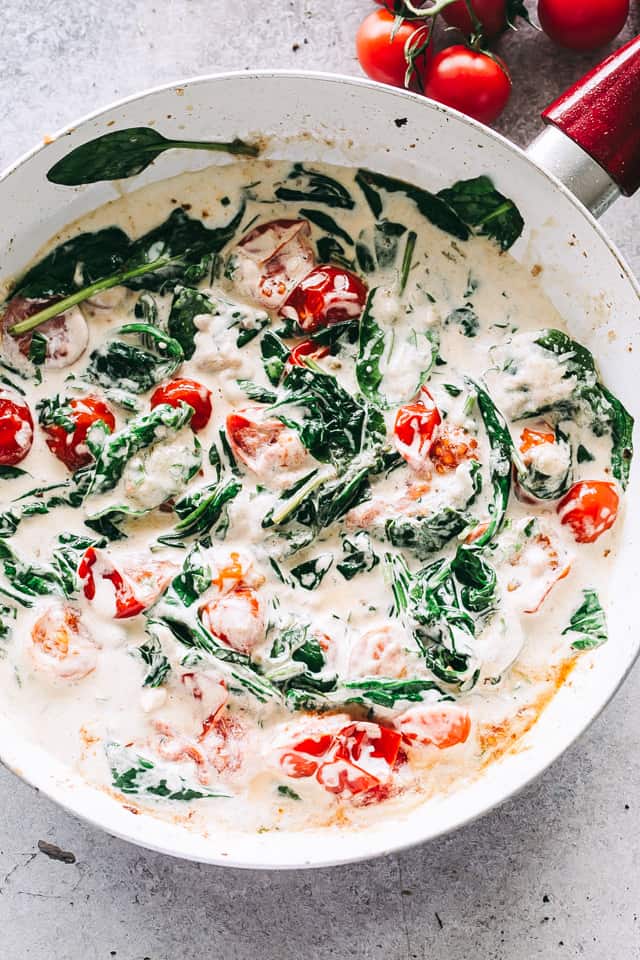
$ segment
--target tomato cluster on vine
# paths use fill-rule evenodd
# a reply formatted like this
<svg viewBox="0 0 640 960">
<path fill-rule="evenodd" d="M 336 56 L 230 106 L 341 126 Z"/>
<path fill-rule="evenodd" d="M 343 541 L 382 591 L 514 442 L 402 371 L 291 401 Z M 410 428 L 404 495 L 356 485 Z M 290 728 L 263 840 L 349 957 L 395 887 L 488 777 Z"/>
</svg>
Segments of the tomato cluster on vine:
<svg viewBox="0 0 640 960">
<path fill-rule="evenodd" d="M 491 123 L 503 112 L 513 87 L 507 64 L 491 50 L 491 43 L 508 29 L 516 29 L 519 19 L 531 23 L 525 0 L 376 0 L 380 8 L 372 11 L 362 22 L 356 36 L 357 57 L 364 72 L 374 80 L 414 91 L 454 108 L 484 123 Z M 538 0 L 538 17 L 542 30 L 557 44 L 575 50 L 592 50 L 609 43 L 623 29 L 629 14 L 629 0 Z M 434 27 L 440 17 L 447 28 L 456 28 L 463 40 L 436 52 L 434 41 Z"/>
</svg>

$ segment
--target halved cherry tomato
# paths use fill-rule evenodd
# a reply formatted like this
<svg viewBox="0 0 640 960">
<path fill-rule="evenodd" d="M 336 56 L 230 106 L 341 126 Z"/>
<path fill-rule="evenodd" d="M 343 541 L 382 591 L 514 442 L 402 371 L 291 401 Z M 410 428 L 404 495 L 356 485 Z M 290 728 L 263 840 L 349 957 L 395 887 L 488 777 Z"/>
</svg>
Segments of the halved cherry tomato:
<svg viewBox="0 0 640 960">
<path fill-rule="evenodd" d="M 280 765 L 287 775 L 294 778 L 305 778 L 313 776 L 328 792 L 347 797 L 370 792 L 389 782 L 397 759 L 400 745 L 400 735 L 395 731 L 372 722 L 354 722 L 343 727 L 334 733 L 329 732 L 305 737 L 283 752 L 280 758 Z"/>
<path fill-rule="evenodd" d="M 581 481 L 574 484 L 556 506 L 561 523 L 571 527 L 575 540 L 579 543 L 592 543 L 613 526 L 617 517 L 619 498 L 615 484 L 605 481 Z"/>
<path fill-rule="evenodd" d="M 195 431 L 200 431 L 208 424 L 212 411 L 211 391 L 206 387 L 193 380 L 185 378 L 179 378 L 157 387 L 151 397 L 150 404 L 152 408 L 161 404 L 168 404 L 173 407 L 177 407 L 182 401 L 194 409 L 194 413 L 189 425 Z"/>
<path fill-rule="evenodd" d="M 485 54 L 462 45 L 455 45 L 445 49 L 436 56 L 429 70 L 424 92 L 426 96 L 456 109 L 481 122 L 488 124 L 494 121 L 504 110 L 511 92 L 511 81 L 506 67 L 503 63 Z"/>
<path fill-rule="evenodd" d="M 317 360 L 329 354 L 330 348 L 325 345 L 318 344 L 312 340 L 304 340 L 292 348 L 288 359 L 288 363 L 293 366 L 304 366 L 306 360 Z"/>
<path fill-rule="evenodd" d="M 302 466 L 307 458 L 307 453 L 297 434 L 278 420 L 274 419 L 261 420 L 259 410 L 255 417 L 251 416 L 251 410 L 229 413 L 226 422 L 226 434 L 234 456 L 265 481 L 284 480 L 283 475 Z"/>
<path fill-rule="evenodd" d="M 165 589 L 175 574 L 176 568 L 171 562 L 159 560 L 148 560 L 144 563 L 123 565 L 118 570 L 106 553 L 100 550 L 101 572 L 102 579 L 112 582 L 114 590 L 114 619 L 127 619 L 138 615 L 151 606 Z M 81 559 L 78 569 L 78 578 L 84 582 L 83 593 L 88 600 L 94 600 L 96 593 L 96 588 L 94 568 L 100 557 L 95 547 L 89 547 Z"/>
<path fill-rule="evenodd" d="M 540 24 L 545 33 L 556 43 L 573 50 L 592 50 L 609 43 L 623 28 L 629 14 L 629 0 L 569 0 L 539 0 L 538 13 Z"/>
<path fill-rule="evenodd" d="M 396 724 L 404 740 L 411 744 L 433 745 L 439 749 L 445 749 L 467 741 L 471 728 L 471 720 L 467 711 L 452 705 L 437 704 L 418 706 L 408 709 L 396 720 Z"/>
<path fill-rule="evenodd" d="M 87 432 L 95 423 L 100 421 L 105 424 L 110 433 L 114 431 L 116 423 L 114 414 L 106 403 L 96 396 L 90 395 L 82 398 L 74 398 L 67 401 L 71 411 L 68 418 L 72 429 L 67 430 L 66 426 L 55 423 L 45 424 L 42 429 L 47 436 L 46 442 L 51 452 L 72 471 L 74 471 L 91 462 L 93 458 L 86 445 Z"/>
<path fill-rule="evenodd" d="M 435 403 L 428 390 L 423 387 L 420 392 L 419 399 L 400 408 L 397 413 L 394 426 L 394 432 L 397 439 L 403 447 L 410 448 L 413 454 L 426 454 L 435 430 L 441 422 L 441 416 Z M 401 446 L 400 453 L 407 459 L 403 451 Z"/>
<path fill-rule="evenodd" d="M 46 339 L 45 356 L 44 362 L 47 367 L 58 368 L 69 366 L 81 356 L 88 344 L 89 334 L 86 320 L 78 307 L 73 307 L 65 313 L 48 320 L 39 326 L 37 332 Z M 9 331 L 19 321 L 29 317 L 55 302 L 57 298 L 33 299 L 15 297 L 7 304 L 0 320 L 5 348 L 9 353 L 16 349 L 25 357 L 30 357 L 33 334 L 31 331 L 15 338 Z"/>
<path fill-rule="evenodd" d="M 54 679 L 73 681 L 82 679 L 95 669 L 97 661 L 97 647 L 81 620 L 79 611 L 68 604 L 57 600 L 45 610 L 34 624 L 31 633 L 32 646 L 30 653 L 35 666 Z"/>
<path fill-rule="evenodd" d="M 32 446 L 34 429 L 32 416 L 29 408 L 25 401 L 16 393 L 0 387 L 0 464 L 10 466 L 16 465 L 24 459 Z"/>
<path fill-rule="evenodd" d="M 498 35 L 507 28 L 507 8 L 506 0 L 472 0 L 472 6 L 475 16 L 480 24 L 482 36 L 486 39 L 490 39 Z M 457 27 L 464 35 L 469 36 L 476 31 L 472 21 L 466 0 L 456 0 L 442 11 L 443 18 L 449 26 Z"/>
<path fill-rule="evenodd" d="M 377 81 L 422 92 L 430 63 L 433 58 L 433 46 L 430 41 L 431 25 L 404 20 L 400 24 L 388 9 L 372 11 L 361 23 L 356 36 L 356 51 L 361 67 L 368 76 Z"/>
<path fill-rule="evenodd" d="M 233 254 L 234 280 L 236 287 L 250 299 L 261 305 L 275 310 L 279 308 L 295 285 L 314 267 L 315 259 L 310 239 L 310 223 L 306 220 L 293 220 L 279 219 L 260 224 L 241 239 Z"/>
<path fill-rule="evenodd" d="M 313 269 L 292 291 L 279 311 L 281 316 L 295 321 L 299 329 L 306 333 L 312 333 L 320 328 L 358 318 L 362 312 L 367 296 L 367 286 L 357 275 L 345 269 L 331 265 L 321 265 Z"/>
<path fill-rule="evenodd" d="M 200 608 L 200 617 L 205 628 L 224 645 L 244 654 L 250 654 L 263 639 L 265 632 L 265 623 L 264 612 L 256 592 L 247 586 L 240 584 L 222 596 L 209 601 Z"/>
<path fill-rule="evenodd" d="M 519 449 L 521 454 L 526 455 L 530 450 L 542 445 L 555 443 L 555 434 L 551 431 L 541 431 L 524 428 L 521 434 Z"/>
</svg>

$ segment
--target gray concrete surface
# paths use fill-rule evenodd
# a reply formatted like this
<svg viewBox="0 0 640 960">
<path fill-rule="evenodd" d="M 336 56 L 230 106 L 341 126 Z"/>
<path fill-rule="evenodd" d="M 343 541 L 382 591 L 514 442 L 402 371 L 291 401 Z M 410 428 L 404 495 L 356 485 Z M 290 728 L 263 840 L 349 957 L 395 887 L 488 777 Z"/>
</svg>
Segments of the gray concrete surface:
<svg viewBox="0 0 640 960">
<path fill-rule="evenodd" d="M 184 960 L 195 957 L 252 960 L 379 958 L 386 960 L 528 960 L 539 957 L 629 960 L 640 957 L 640 751 L 640 672 L 636 669 L 604 716 L 543 778 L 499 810 L 454 835 L 393 858 L 339 869 L 275 875 L 208 868 L 164 858 L 112 839 L 69 816 L 7 772 L 0 771 L 0 960 Z M 358 72 L 352 40 L 360 18 L 371 8 L 370 0 L 110 0 L 3 0 L 0 34 L 0 169 L 51 130 L 108 101 L 153 84 L 220 69 L 280 66 Z M 595 58 L 573 56 L 554 49 L 545 37 L 524 29 L 501 45 L 513 69 L 516 92 L 499 128 L 522 144 L 536 132 L 538 110 Z M 635 268 L 640 272 L 640 200 L 614 207 L 606 224 Z M 75 853 L 74 864 L 53 861 L 38 849 L 43 839 Z M 638 0 L 627 34 L 640 30 Z"/>
</svg>

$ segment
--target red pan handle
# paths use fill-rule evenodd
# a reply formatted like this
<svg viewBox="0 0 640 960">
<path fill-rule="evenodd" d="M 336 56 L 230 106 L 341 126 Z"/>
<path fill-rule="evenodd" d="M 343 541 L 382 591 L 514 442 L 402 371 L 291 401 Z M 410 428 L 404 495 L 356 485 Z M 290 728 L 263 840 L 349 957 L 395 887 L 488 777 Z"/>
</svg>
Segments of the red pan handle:
<svg viewBox="0 0 640 960">
<path fill-rule="evenodd" d="M 584 150 L 604 169 L 625 195 L 629 196 L 640 188 L 640 35 L 595 68 L 545 110 L 542 116 L 546 122 L 555 126 Z"/>
</svg>

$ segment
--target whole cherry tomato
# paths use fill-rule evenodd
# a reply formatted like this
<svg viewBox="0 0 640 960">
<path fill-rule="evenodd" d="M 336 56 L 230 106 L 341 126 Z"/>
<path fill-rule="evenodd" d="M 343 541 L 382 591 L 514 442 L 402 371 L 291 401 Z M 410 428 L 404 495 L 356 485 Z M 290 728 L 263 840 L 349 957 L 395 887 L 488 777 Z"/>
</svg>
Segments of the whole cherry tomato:
<svg viewBox="0 0 640 960">
<path fill-rule="evenodd" d="M 345 269 L 331 265 L 322 265 L 314 268 L 292 291 L 279 311 L 281 316 L 296 322 L 299 329 L 306 333 L 311 333 L 323 327 L 358 318 L 363 310 L 367 295 L 367 287 L 357 275 Z"/>
<path fill-rule="evenodd" d="M 481 34 L 488 39 L 497 36 L 507 27 L 507 17 L 506 0 L 472 0 L 473 11 L 481 27 Z M 467 36 L 477 32 L 471 18 L 466 0 L 457 0 L 442 11 L 442 15 L 447 24 L 457 28 Z"/>
<path fill-rule="evenodd" d="M 575 50 L 588 50 L 595 49 L 608 43 L 622 30 L 629 14 L 629 0 L 569 0 L 538 0 L 538 14 L 541 27 L 550 38 L 559 45 Z"/>
<path fill-rule="evenodd" d="M 6 466 L 13 466 L 23 460 L 30 450 L 33 439 L 33 421 L 29 407 L 18 394 L 0 387 L 0 464 Z"/>
<path fill-rule="evenodd" d="M 151 396 L 150 404 L 152 408 L 161 404 L 167 404 L 176 408 L 182 401 L 193 408 L 194 413 L 189 425 L 195 431 L 202 430 L 208 423 L 212 413 L 211 393 L 208 388 L 191 379 L 181 378 L 169 382 L 158 387 Z"/>
<path fill-rule="evenodd" d="M 430 68 L 425 87 L 425 95 L 460 111 L 484 123 L 491 123 L 501 114 L 507 103 L 511 92 L 511 81 L 505 65 L 484 53 L 470 49 L 462 45 L 456 45 L 445 49 L 436 56 Z"/>
<path fill-rule="evenodd" d="M 619 505 L 619 496 L 613 483 L 605 481 L 581 481 L 574 484 L 556 506 L 562 524 L 570 526 L 577 543 L 591 543 L 598 539 L 603 533 L 612 527 L 616 519 Z"/>
<path fill-rule="evenodd" d="M 404 20 L 399 26 L 395 16 L 387 9 L 372 11 L 360 25 L 356 37 L 356 52 L 361 66 L 365 73 L 374 80 L 396 86 L 422 91 L 429 64 L 433 57 L 433 48 L 430 42 L 431 25 Z"/>
<path fill-rule="evenodd" d="M 116 422 L 113 413 L 107 404 L 98 397 L 90 395 L 82 398 L 74 398 L 68 401 L 69 412 L 65 412 L 64 423 L 43 423 L 43 431 L 47 436 L 46 443 L 53 454 L 67 466 L 73 472 L 91 462 L 92 456 L 86 446 L 87 434 L 92 425 L 101 420 L 111 433 L 115 428 Z"/>
</svg>

